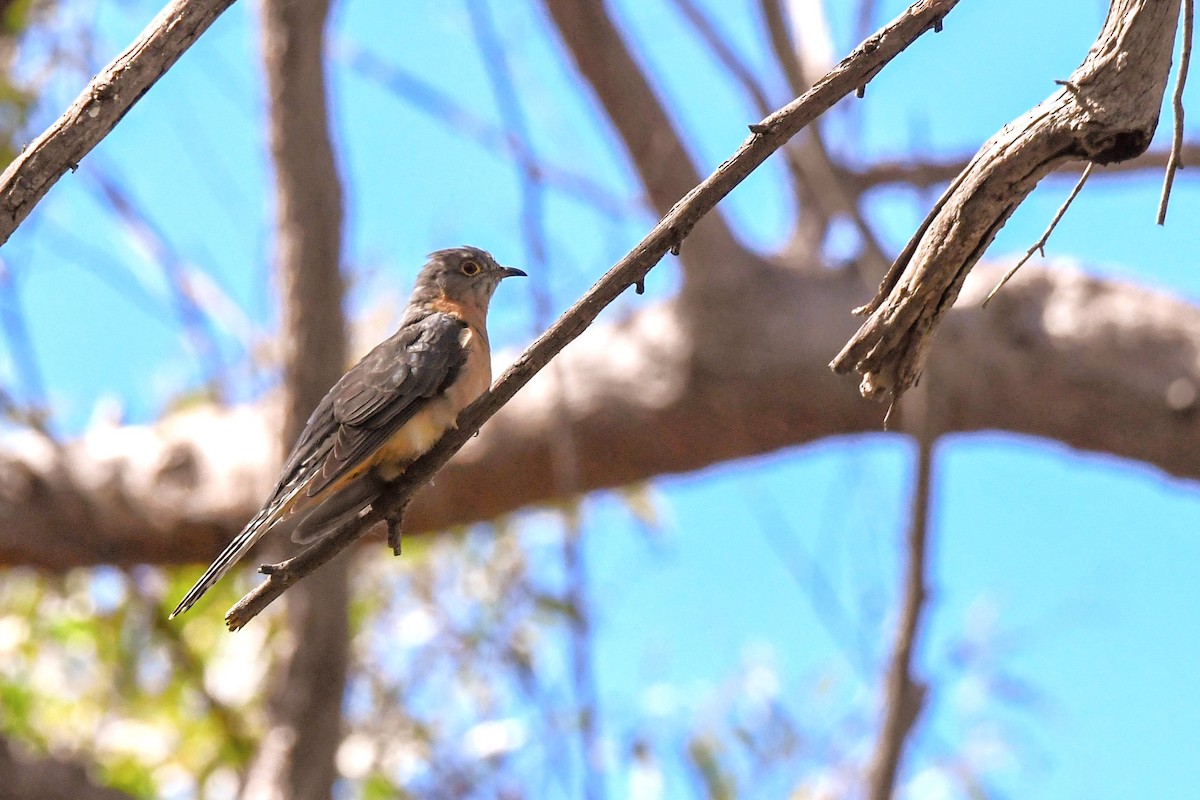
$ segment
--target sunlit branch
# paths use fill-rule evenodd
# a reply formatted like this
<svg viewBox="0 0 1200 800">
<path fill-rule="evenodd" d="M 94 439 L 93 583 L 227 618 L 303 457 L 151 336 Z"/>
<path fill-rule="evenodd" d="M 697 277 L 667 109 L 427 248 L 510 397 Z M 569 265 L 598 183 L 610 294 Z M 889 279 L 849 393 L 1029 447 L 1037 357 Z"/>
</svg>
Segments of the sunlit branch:
<svg viewBox="0 0 1200 800">
<path fill-rule="evenodd" d="M 873 299 L 855 311 L 867 318 L 829 365 L 836 373 L 858 372 L 862 396 L 880 400 L 895 399 L 918 382 L 936 333 L 970 273 L 1000 229 L 1041 180 L 1067 161 L 1110 163 L 1135 158 L 1149 146 L 1158 122 L 1161 101 L 1168 81 L 1179 0 L 1113 0 L 1103 28 L 1078 67 L 1047 99 L 1007 124 L 982 145 L 967 167 L 952 181 L 887 272 Z"/>
<path fill-rule="evenodd" d="M 86 155 L 110 132 L 129 110 L 234 0 L 173 0 L 154 19 L 131 45 L 104 68 L 87 86 L 60 118 L 30 144 L 0 175 L 0 246 L 5 242 L 54 184 L 69 170 L 75 170 Z"/>
<path fill-rule="evenodd" d="M 958 0 L 921 0 L 852 52 L 807 93 L 753 126 L 752 134 L 719 169 L 685 195 L 632 251 L 615 265 L 515 361 L 490 390 L 459 415 L 456 428 L 445 435 L 425 455 L 418 459 L 365 515 L 340 527 L 315 545 L 286 561 L 260 568 L 269 577 L 231 609 L 225 618 L 230 629 L 239 629 L 290 586 L 342 551 L 377 523 L 386 522 L 392 534 L 402 525 L 403 512 L 416 490 L 425 485 L 492 415 L 594 321 L 598 314 L 629 287 L 642 282 L 647 274 L 669 251 L 678 253 L 695 224 L 785 142 L 848 94 L 871 80 L 884 66 L 923 33 L 937 25 L 956 6 Z"/>
</svg>

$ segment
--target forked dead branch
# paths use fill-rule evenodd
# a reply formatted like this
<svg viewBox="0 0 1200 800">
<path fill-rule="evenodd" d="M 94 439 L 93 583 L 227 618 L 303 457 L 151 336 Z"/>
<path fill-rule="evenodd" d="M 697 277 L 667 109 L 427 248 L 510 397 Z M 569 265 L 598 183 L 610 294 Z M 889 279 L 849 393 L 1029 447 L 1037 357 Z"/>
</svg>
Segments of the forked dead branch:
<svg viewBox="0 0 1200 800">
<path fill-rule="evenodd" d="M 1147 150 L 1155 130 L 1171 66 L 1171 54 L 1180 8 L 1179 0 L 1113 0 L 1104 27 L 1079 68 L 1045 101 L 1007 125 L 991 138 L 951 183 L 891 267 L 873 300 L 857 312 L 870 315 L 830 365 L 838 373 L 855 370 L 862 375 L 860 390 L 865 397 L 894 399 L 916 383 L 920 376 L 939 322 L 956 300 L 965 278 L 1015 209 L 1042 179 L 1067 161 L 1076 160 L 1104 165 L 1134 158 Z"/>
</svg>

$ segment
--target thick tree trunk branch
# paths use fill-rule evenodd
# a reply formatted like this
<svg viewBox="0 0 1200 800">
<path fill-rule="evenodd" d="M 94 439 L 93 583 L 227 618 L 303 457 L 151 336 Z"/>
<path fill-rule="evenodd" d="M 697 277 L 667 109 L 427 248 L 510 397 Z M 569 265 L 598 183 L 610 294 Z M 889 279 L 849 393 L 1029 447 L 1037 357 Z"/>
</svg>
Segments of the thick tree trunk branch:
<svg viewBox="0 0 1200 800">
<path fill-rule="evenodd" d="M 1066 160 L 1084 160 L 1102 164 L 1131 159 L 1150 146 L 1168 77 L 1180 0 L 1113 0 L 1103 29 L 1085 59 L 1057 93 L 995 134 L 949 187 L 888 272 L 875 298 L 860 311 L 870 316 L 830 365 L 838 372 L 858 371 L 862 376 L 861 391 L 867 397 L 896 397 L 914 384 L 921 374 L 932 337 L 944 313 L 952 306 L 967 275 L 1015 209 L 1045 176 Z"/>
<path fill-rule="evenodd" d="M 131 108 L 234 0 L 175 0 L 164 8 L 135 41 L 100 72 L 56 122 L 29 145 L 0 175 L 0 246 L 4 243 L 58 179 L 69 170 L 74 170 L 85 156 L 108 134 Z"/>
<path fill-rule="evenodd" d="M 284 385 L 285 396 L 282 441 L 287 448 L 297 439 L 312 411 L 344 371 L 348 351 L 340 265 L 342 233 L 342 193 L 329 131 L 324 72 L 323 42 L 330 0 L 263 0 L 263 53 L 269 100 L 269 136 L 277 196 L 277 265 L 283 297 Z M 348 559 L 340 559 L 292 593 L 286 608 L 288 636 L 284 650 L 275 654 L 268 707 L 270 726 L 247 779 L 246 797 L 256 800 L 325 800 L 330 797 L 336 776 L 335 755 L 342 738 L 341 711 L 349 653 L 349 612 Z"/>
<path fill-rule="evenodd" d="M 557 361 L 562 384 L 539 375 L 498 414 L 415 499 L 406 519 L 409 530 L 428 530 L 483 520 L 554 499 L 553 442 L 560 425 L 550 414 L 562 404 L 577 449 L 579 490 L 586 492 L 688 471 L 836 436 L 880 431 L 881 412 L 824 367 L 854 326 L 843 310 L 863 300 L 860 282 L 848 275 L 808 275 L 764 266 L 762 275 L 747 276 L 745 304 L 708 312 L 713 326 L 730 334 L 724 353 L 715 352 L 719 336 L 707 337 L 709 355 L 698 354 L 694 326 L 676 303 L 650 308 L 619 324 L 589 329 Z M 1058 268 L 1027 266 L 985 310 L 979 305 L 1006 265 L 977 268 L 945 325 L 928 366 L 934 380 L 937 433 L 997 430 L 1049 439 L 1079 449 L 1146 463 L 1174 476 L 1200 480 L 1200 309 L 1165 294 Z M 0 461 L 0 564 L 32 564 L 51 571 L 88 564 L 187 563 L 209 560 L 254 511 L 279 466 L 271 435 L 278 414 L 261 408 L 191 411 L 149 427 L 96 430 L 58 452 L 33 435 L 9 442 Z M 720 318 L 740 318 L 736 329 Z"/>
</svg>

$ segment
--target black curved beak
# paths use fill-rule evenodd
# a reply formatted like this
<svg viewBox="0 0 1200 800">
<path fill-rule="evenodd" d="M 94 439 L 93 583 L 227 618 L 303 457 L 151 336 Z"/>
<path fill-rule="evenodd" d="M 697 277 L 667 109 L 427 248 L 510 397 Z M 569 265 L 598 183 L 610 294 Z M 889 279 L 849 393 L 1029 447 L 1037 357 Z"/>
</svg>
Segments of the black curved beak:
<svg viewBox="0 0 1200 800">
<path fill-rule="evenodd" d="M 502 278 L 513 277 L 527 277 L 527 273 L 520 269 L 512 267 L 500 267 Z"/>
</svg>

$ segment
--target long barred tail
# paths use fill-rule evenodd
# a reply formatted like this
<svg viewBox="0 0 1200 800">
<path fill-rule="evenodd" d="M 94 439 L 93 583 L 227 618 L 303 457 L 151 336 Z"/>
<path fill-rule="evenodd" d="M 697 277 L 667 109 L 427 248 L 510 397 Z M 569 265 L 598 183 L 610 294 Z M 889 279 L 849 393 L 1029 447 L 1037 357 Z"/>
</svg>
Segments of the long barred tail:
<svg viewBox="0 0 1200 800">
<path fill-rule="evenodd" d="M 215 585 L 269 529 L 278 516 L 272 513 L 273 509 L 262 509 L 226 547 L 179 603 L 169 618 L 173 619 L 186 611 L 194 605 L 208 589 Z"/>
</svg>

